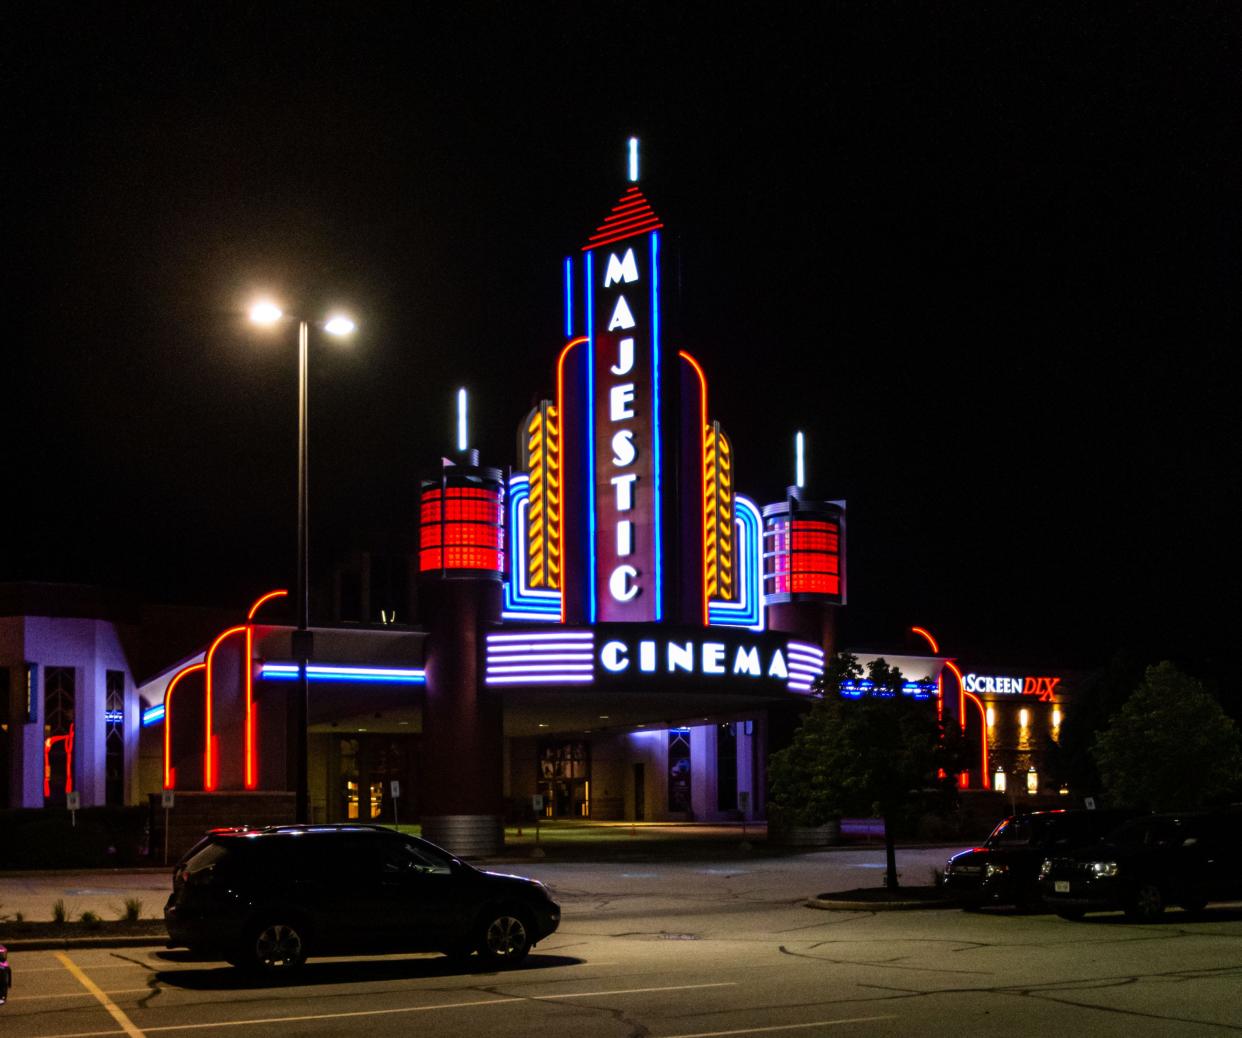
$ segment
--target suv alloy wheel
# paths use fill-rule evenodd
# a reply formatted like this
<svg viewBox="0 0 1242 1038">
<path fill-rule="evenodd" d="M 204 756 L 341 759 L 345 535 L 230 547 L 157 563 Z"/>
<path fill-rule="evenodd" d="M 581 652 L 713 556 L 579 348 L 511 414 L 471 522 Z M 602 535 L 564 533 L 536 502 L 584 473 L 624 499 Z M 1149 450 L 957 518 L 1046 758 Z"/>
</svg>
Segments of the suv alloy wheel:
<svg viewBox="0 0 1242 1038">
<path fill-rule="evenodd" d="M 490 965 L 505 967 L 517 965 L 525 958 L 532 945 L 529 925 L 521 911 L 506 908 L 488 913 L 484 916 L 484 923 L 481 929 L 478 951 L 481 959 Z"/>
<path fill-rule="evenodd" d="M 279 917 L 272 917 L 249 929 L 240 957 L 233 962 L 239 966 L 266 976 L 288 975 L 297 972 L 304 963 L 307 953 L 304 927 L 299 923 Z"/>
</svg>

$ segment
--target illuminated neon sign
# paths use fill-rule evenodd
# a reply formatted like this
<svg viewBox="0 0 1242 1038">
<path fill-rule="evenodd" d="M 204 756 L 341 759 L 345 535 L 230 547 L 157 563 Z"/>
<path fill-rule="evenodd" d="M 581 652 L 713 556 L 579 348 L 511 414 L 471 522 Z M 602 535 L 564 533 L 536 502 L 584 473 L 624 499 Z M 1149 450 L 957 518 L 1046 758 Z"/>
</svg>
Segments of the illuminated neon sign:
<svg viewBox="0 0 1242 1038">
<path fill-rule="evenodd" d="M 987 676 L 970 673 L 963 678 L 963 688 L 966 693 L 1000 695 L 1025 695 L 1037 697 L 1041 701 L 1050 702 L 1055 700 L 1055 689 L 1062 679 L 1058 677 L 1034 676 L 1021 677 L 1001 676 Z"/>
<path fill-rule="evenodd" d="M 661 620 L 660 561 L 659 296 L 659 220 L 637 186 L 629 188 L 585 248 L 589 350 L 588 377 L 593 445 L 590 455 L 593 530 L 590 537 L 595 569 L 592 620 L 635 622 Z"/>
<path fill-rule="evenodd" d="M 649 625 L 610 624 L 590 630 L 550 630 L 488 634 L 486 649 L 486 682 L 490 685 L 593 685 L 631 689 L 657 683 L 662 691 L 684 682 L 687 688 L 728 687 L 733 691 L 786 691 L 805 694 L 824 673 L 824 653 L 820 647 L 781 636 L 726 629 L 711 633 L 700 629 L 670 629 Z"/>
</svg>

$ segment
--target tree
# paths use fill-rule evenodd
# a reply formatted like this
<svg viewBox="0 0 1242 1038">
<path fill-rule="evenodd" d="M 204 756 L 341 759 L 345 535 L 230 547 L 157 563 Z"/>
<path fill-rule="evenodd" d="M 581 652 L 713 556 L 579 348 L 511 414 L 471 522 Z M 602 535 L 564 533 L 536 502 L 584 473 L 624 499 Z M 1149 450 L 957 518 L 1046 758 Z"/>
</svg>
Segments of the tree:
<svg viewBox="0 0 1242 1038">
<path fill-rule="evenodd" d="M 1242 735 L 1215 698 L 1196 681 L 1167 660 L 1147 669 L 1143 681 L 1095 740 L 1092 750 L 1105 793 L 1118 804 L 1156 810 L 1198 808 L 1242 791 Z"/>
<path fill-rule="evenodd" d="M 951 776 L 960 770 L 961 745 L 957 732 L 947 733 L 937 720 L 933 701 L 915 699 L 903 692 L 904 676 L 880 658 L 867 667 L 871 688 L 859 696 L 842 695 L 842 684 L 862 678 L 863 670 L 852 654 L 835 655 L 816 691 L 818 698 L 795 732 L 791 745 L 773 755 L 769 764 L 770 798 L 778 821 L 793 825 L 819 826 L 845 813 L 879 815 L 885 821 L 886 887 L 897 888 L 894 835 L 896 821 L 919 792 L 933 787 L 949 798 L 956 792 Z"/>
</svg>

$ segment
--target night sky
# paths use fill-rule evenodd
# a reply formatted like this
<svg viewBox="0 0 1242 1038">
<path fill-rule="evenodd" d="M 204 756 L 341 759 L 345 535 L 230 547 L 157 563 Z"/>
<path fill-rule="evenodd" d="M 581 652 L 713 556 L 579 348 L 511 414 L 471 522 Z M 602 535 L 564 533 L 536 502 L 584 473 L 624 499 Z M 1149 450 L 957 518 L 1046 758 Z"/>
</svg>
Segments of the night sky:
<svg viewBox="0 0 1242 1038">
<path fill-rule="evenodd" d="M 240 315 L 260 288 L 313 317 L 343 303 L 362 325 L 352 345 L 311 344 L 311 547 L 317 572 L 345 550 L 413 537 L 417 478 L 452 446 L 454 388 L 471 388 L 476 442 L 488 463 L 513 464 L 517 421 L 545 394 L 561 337 L 560 270 L 624 190 L 624 139 L 642 138 L 642 188 L 680 245 L 681 310 L 672 344 L 693 350 L 709 372 L 712 411 L 735 440 L 740 489 L 764 503 L 793 479 L 792 432 L 807 430 L 812 490 L 849 501 L 850 603 L 842 619 L 847 643 L 888 646 L 921 622 L 962 658 L 1051 669 L 1100 663 L 1119 647 L 1221 673 L 1236 641 L 1234 529 L 1239 504 L 1234 376 L 1239 290 L 1239 12 L 1234 4 L 1056 5 L 753 4 L 29 3 L 6 6 L 0 67 L 4 89 L 3 233 L 10 332 L 3 394 L 4 530 L 0 579 L 100 582 L 164 601 L 238 605 L 293 576 L 296 344 L 249 330 Z"/>
</svg>

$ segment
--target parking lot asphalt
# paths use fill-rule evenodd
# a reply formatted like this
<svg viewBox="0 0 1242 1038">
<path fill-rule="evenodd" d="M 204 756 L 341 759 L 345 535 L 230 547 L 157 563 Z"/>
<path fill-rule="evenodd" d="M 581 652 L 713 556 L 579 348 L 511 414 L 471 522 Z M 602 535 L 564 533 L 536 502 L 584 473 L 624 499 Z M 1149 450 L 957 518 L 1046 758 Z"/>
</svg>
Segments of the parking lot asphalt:
<svg viewBox="0 0 1242 1038">
<path fill-rule="evenodd" d="M 882 852 L 870 849 L 749 862 L 644 864 L 548 864 L 517 870 L 547 881 L 565 911 L 561 929 L 537 947 L 523 967 L 507 973 L 461 971 L 437 955 L 312 961 L 299 982 L 278 987 L 255 986 L 221 963 L 196 961 L 159 947 L 14 952 L 14 997 L 0 1012 L 0 1033 L 7 1038 L 102 1038 L 109 1035 L 352 1035 L 364 1028 L 370 1035 L 564 1035 L 723 1038 L 728 1035 L 805 1034 L 951 1035 L 976 1034 L 1198 1035 L 1242 1030 L 1242 910 L 1221 907 L 1194 918 L 1172 910 L 1161 924 L 1136 926 L 1110 915 L 1075 924 L 1050 916 L 948 911 L 911 913 L 821 912 L 803 906 L 807 893 L 835 886 L 878 884 Z M 927 849 L 902 859 L 908 881 L 921 883 L 945 852 Z"/>
</svg>

